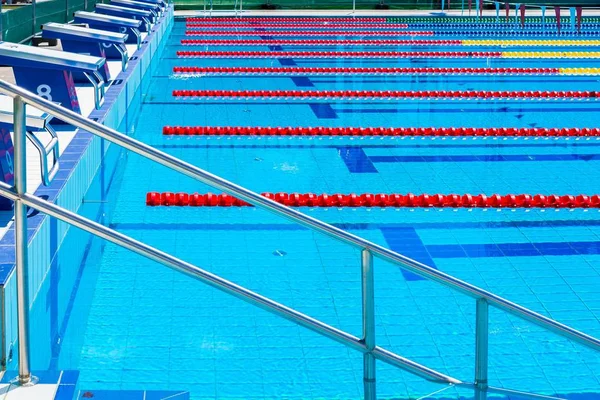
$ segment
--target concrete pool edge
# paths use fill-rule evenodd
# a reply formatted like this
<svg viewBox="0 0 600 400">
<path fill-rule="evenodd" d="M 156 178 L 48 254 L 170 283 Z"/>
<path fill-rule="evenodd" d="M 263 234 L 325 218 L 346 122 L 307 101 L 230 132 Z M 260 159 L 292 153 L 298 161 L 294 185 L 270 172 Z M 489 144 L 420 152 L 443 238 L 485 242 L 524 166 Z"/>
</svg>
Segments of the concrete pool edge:
<svg viewBox="0 0 600 400">
<path fill-rule="evenodd" d="M 141 48 L 131 56 L 127 70 L 121 73 L 106 93 L 104 105 L 98 110 L 93 110 L 89 117 L 114 129 L 124 125 L 128 127 L 139 111 L 142 93 L 149 86 L 148 72 L 155 66 L 160 53 L 172 28 L 174 20 L 174 6 L 170 5 L 164 14 L 142 43 Z M 34 194 L 75 212 L 82 206 L 84 197 L 105 159 L 110 143 L 83 130 L 78 130 L 74 138 L 61 155 L 61 167 L 59 173 L 64 179 L 56 179 L 50 186 L 38 188 Z M 68 226 L 40 214 L 33 213 L 29 217 L 28 245 L 30 276 L 30 311 L 52 266 L 56 263 L 56 257 L 68 231 Z M 17 355 L 13 354 L 17 338 L 16 303 L 16 282 L 13 262 L 0 263 L 0 271 L 5 278 L 0 284 L 2 329 L 0 365 L 3 370 L 11 370 L 15 363 Z M 7 259 L 14 258 L 14 227 L 0 241 L 0 258 L 4 252 Z M 87 247 L 83 245 L 77 248 L 78 254 L 69 254 L 68 258 L 81 260 Z M 35 334 L 35 330 L 31 329 L 31 335 Z M 31 318 L 32 323 L 37 318 Z"/>
</svg>

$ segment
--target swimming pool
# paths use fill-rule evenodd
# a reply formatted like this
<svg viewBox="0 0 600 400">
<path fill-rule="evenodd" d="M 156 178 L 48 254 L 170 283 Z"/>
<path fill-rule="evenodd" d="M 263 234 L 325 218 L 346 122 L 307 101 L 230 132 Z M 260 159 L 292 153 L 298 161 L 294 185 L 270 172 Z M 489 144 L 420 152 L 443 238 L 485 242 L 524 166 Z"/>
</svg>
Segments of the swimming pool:
<svg viewBox="0 0 600 400">
<path fill-rule="evenodd" d="M 598 100 L 597 42 L 591 45 L 507 42 L 513 38 L 554 40 L 553 27 L 462 24 L 458 27 L 424 22 L 390 30 L 425 32 L 408 40 L 452 40 L 441 44 L 382 44 L 224 43 L 180 44 L 200 36 L 207 40 L 305 40 L 324 34 L 325 39 L 355 39 L 353 27 L 303 26 L 299 28 L 275 26 L 213 27 L 187 26 L 184 20 L 176 22 L 131 134 L 136 138 L 257 192 L 370 193 L 597 194 L 600 141 L 595 137 L 566 137 L 220 136 L 163 135 L 164 126 L 587 128 L 597 127 Z M 112 245 L 98 247 L 93 240 L 71 296 L 69 316 L 51 359 L 55 369 L 79 371 L 78 389 L 120 398 L 140 390 L 189 391 L 191 398 L 362 398 L 362 355 Z M 597 209 L 484 208 L 306 207 L 301 210 L 590 334 L 600 336 L 598 285 L 600 281 L 600 219 Z M 360 252 L 257 209 L 246 207 L 147 207 L 145 201 L 147 192 L 209 192 L 210 188 L 130 154 L 106 196 L 107 225 L 357 336 L 361 333 Z M 473 379 L 474 307 L 472 300 L 377 259 L 375 266 L 377 343 L 408 358 L 458 378 Z M 490 310 L 490 385 L 549 394 L 600 396 L 599 355 L 500 311 Z M 473 397 L 470 391 L 441 387 L 378 362 L 378 393 L 381 398 L 442 398 Z M 557 91 L 555 98 L 463 96 L 469 92 Z M 254 73 L 174 72 L 175 67 L 238 67 L 267 68 Z M 371 92 L 367 97 L 292 97 L 292 91 Z M 370 68 L 325 74 L 315 72 L 287 74 L 267 69 L 278 68 Z M 547 68 L 545 72 L 476 73 L 471 68 Z M 250 92 L 228 98 L 214 91 L 269 91 L 287 91 L 275 94 Z M 429 92 L 422 97 L 390 96 L 386 91 Z M 372 68 L 433 68 L 438 71 L 377 71 Z M 424 52 L 413 56 L 347 53 L 356 52 Z M 180 57 L 178 51 L 238 52 Z M 202 96 L 172 96 L 176 90 L 202 90 Z M 505 41 L 488 46 L 464 40 L 488 38 Z M 560 40 L 582 40 L 588 36 L 562 32 Z M 582 33 L 594 34 L 596 22 L 582 25 Z M 47 359 L 33 357 L 39 369 L 47 369 Z M 287 52 L 344 52 L 327 56 Z M 573 91 L 588 91 L 589 97 L 574 96 Z M 375 41 L 400 38 L 374 35 Z M 432 93 L 458 92 L 453 98 Z M 186 37 L 185 30 L 205 33 Z"/>
</svg>

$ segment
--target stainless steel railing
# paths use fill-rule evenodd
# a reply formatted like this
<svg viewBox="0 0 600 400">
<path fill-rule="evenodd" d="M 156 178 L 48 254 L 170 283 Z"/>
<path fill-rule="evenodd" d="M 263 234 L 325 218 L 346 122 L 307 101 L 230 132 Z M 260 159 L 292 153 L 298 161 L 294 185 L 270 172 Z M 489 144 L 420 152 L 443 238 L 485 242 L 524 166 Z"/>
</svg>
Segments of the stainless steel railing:
<svg viewBox="0 0 600 400">
<path fill-rule="evenodd" d="M 48 124 L 45 127 L 45 131 L 50 135 L 51 139 L 49 143 L 45 144 L 32 132 L 27 131 L 27 137 L 39 153 L 40 159 L 41 180 L 44 185 L 49 185 L 54 178 L 59 169 L 59 144 L 58 137 L 54 129 Z M 52 154 L 51 167 L 50 164 L 49 158 Z"/>
<path fill-rule="evenodd" d="M 233 8 L 234 16 L 239 17 L 237 16 L 241 17 L 242 16 L 243 6 L 243 0 L 239 0 L 239 10 L 238 9 L 238 0 L 235 0 Z M 239 13 L 237 12 L 239 11 Z"/>
<path fill-rule="evenodd" d="M 203 0 L 203 16 L 205 17 L 207 16 L 206 1 L 207 0 Z M 210 1 L 209 16 L 212 16 L 213 8 L 213 0 L 208 0 Z"/>
<path fill-rule="evenodd" d="M 364 361 L 363 377 L 365 398 L 375 400 L 376 388 L 375 360 L 379 360 L 435 382 L 473 388 L 478 398 L 484 398 L 486 392 L 516 393 L 536 398 L 550 397 L 488 386 L 488 313 L 490 305 L 600 352 L 600 340 L 442 272 L 269 199 L 167 154 L 13 85 L 0 80 L 0 93 L 14 97 L 15 151 L 15 187 L 0 182 L 0 195 L 15 201 L 16 249 L 16 268 L 18 289 L 19 345 L 19 381 L 23 384 L 30 382 L 27 311 L 29 307 L 27 294 L 26 207 L 30 207 L 195 278 L 203 282 L 363 353 Z M 30 194 L 25 191 L 26 173 L 25 156 L 25 102 L 47 113 L 153 161 L 241 199 L 255 206 L 269 211 L 355 247 L 361 249 L 363 334 L 359 338 L 251 291 L 175 257 Z M 407 359 L 376 345 L 373 273 L 373 256 L 392 263 L 402 268 L 474 298 L 476 302 L 475 378 L 473 383 L 464 382 Z"/>
</svg>

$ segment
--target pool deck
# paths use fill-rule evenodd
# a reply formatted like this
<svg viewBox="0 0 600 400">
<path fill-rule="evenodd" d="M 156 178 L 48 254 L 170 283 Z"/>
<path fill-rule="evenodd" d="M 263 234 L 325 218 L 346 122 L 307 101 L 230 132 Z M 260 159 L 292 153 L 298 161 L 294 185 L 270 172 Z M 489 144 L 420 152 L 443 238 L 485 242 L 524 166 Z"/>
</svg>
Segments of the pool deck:
<svg viewBox="0 0 600 400">
<path fill-rule="evenodd" d="M 58 384 L 38 384 L 34 386 L 24 387 L 8 384 L 0 385 L 0 400 L 35 400 L 54 399 L 58 388 Z"/>
</svg>

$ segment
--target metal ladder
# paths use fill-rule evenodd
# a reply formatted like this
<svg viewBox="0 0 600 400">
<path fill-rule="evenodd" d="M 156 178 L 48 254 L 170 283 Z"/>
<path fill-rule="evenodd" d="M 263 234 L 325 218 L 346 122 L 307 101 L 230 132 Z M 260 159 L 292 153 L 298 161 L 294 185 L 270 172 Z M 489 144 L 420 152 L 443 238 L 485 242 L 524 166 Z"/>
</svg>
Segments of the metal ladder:
<svg viewBox="0 0 600 400">
<path fill-rule="evenodd" d="M 29 362 L 29 327 L 28 316 L 29 306 L 27 234 L 27 206 L 192 277 L 206 284 L 313 331 L 363 354 L 363 379 L 365 399 L 376 400 L 376 360 L 381 361 L 433 382 L 471 389 L 478 400 L 486 399 L 488 393 L 523 396 L 538 399 L 558 399 L 548 396 L 488 386 L 488 342 L 489 306 L 494 307 L 594 350 L 600 352 L 600 340 L 459 279 L 276 202 L 176 158 L 13 85 L 0 80 L 0 92 L 14 98 L 14 125 L 15 187 L 0 182 L 0 195 L 14 201 L 15 219 L 17 296 L 19 347 L 19 374 L 15 381 L 25 386 L 36 381 L 31 374 Z M 363 329 L 361 337 L 357 337 L 261 295 L 123 234 L 26 192 L 26 155 L 25 102 L 74 126 L 89 132 L 146 158 L 241 199 L 257 207 L 287 218 L 314 231 L 322 233 L 361 250 L 362 321 Z M 463 381 L 427 367 L 377 345 L 375 324 L 373 256 L 475 299 L 476 318 L 475 341 L 475 376 L 472 382 Z"/>
</svg>

